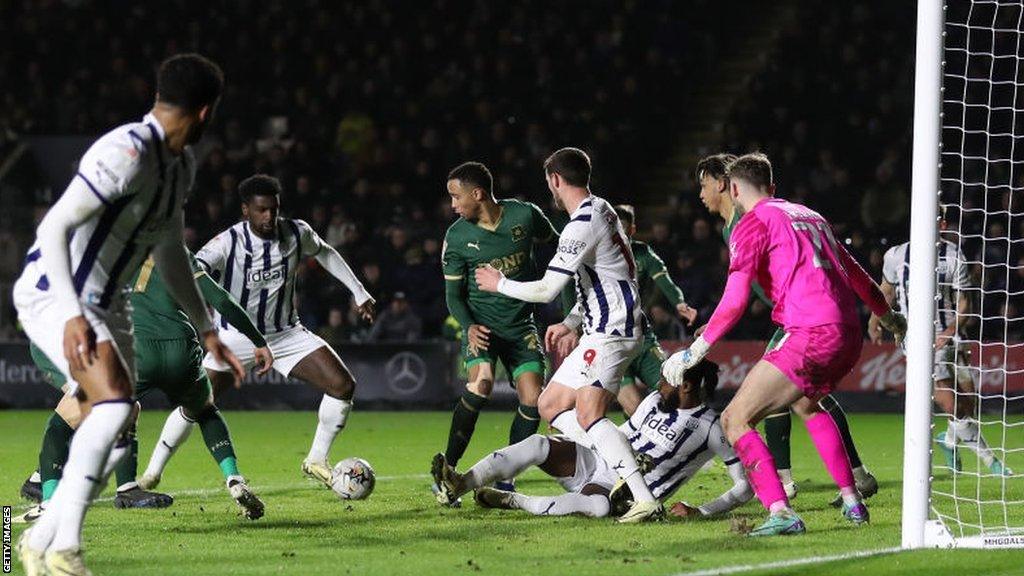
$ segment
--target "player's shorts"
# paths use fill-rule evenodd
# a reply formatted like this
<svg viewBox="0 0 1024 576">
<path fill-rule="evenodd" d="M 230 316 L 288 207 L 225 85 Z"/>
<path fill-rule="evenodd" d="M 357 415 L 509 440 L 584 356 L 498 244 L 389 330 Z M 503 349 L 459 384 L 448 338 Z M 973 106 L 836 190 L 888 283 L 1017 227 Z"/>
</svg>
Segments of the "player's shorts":
<svg viewBox="0 0 1024 576">
<path fill-rule="evenodd" d="M 307 356 L 321 347 L 326 347 L 334 353 L 324 340 L 300 324 L 280 332 L 264 335 L 274 357 L 273 368 L 279 373 L 287 377 L 298 363 Z M 245 336 L 236 330 L 222 330 L 219 334 L 221 340 L 236 356 L 247 372 L 255 366 L 255 345 Z M 213 358 L 211 354 L 207 353 L 202 364 L 206 368 L 220 372 L 230 372 L 230 366 Z"/>
<path fill-rule="evenodd" d="M 603 458 L 592 449 L 576 444 L 576 457 L 575 474 L 570 477 L 561 477 L 556 479 L 568 493 L 580 493 L 586 485 L 593 484 L 603 487 L 610 491 L 618 481 L 619 477 L 608 465 Z M 571 441 L 567 437 L 559 436 L 558 438 L 565 441 Z"/>
<path fill-rule="evenodd" d="M 13 298 L 19 321 L 30 339 L 70 385 L 69 394 L 77 391 L 77 384 L 71 377 L 69 364 L 64 354 L 64 326 L 67 320 L 56 309 L 52 295 L 30 284 L 25 274 L 14 286 Z M 83 314 L 95 333 L 97 343 L 110 341 L 124 362 L 130 379 L 135 382 L 135 367 L 133 334 L 130 303 L 123 296 L 116 296 L 107 309 L 88 303 L 82 302 Z"/>
<path fill-rule="evenodd" d="M 212 393 L 211 383 L 203 367 L 203 351 L 197 341 L 188 339 L 171 339 L 167 340 L 137 340 L 136 345 L 136 361 L 138 368 L 138 381 L 136 387 L 136 398 L 140 399 L 156 389 L 162 390 L 173 406 L 182 406 L 192 414 L 197 414 L 204 408 Z"/>
<path fill-rule="evenodd" d="M 598 333 L 584 334 L 580 339 L 578 346 L 565 358 L 550 380 L 576 390 L 588 386 L 600 387 L 613 394 L 617 393 L 622 379 L 631 362 L 639 353 L 643 344 L 643 337 L 630 338 L 616 337 Z"/>
<path fill-rule="evenodd" d="M 769 352 L 776 347 L 779 343 L 785 336 L 786 332 L 781 328 L 777 328 L 769 340 L 767 344 L 765 352 Z"/>
<path fill-rule="evenodd" d="M 778 368 L 809 398 L 816 401 L 832 392 L 838 382 L 852 370 L 859 358 L 863 343 L 861 327 L 838 324 L 830 324 L 821 326 L 787 330 L 785 335 L 776 346 L 765 354 L 763 358 Z"/>
<path fill-rule="evenodd" d="M 973 380 L 969 363 L 964 347 L 958 345 L 952 338 L 945 346 L 934 352 L 934 381 L 953 380 L 955 375 L 958 382 Z"/>
<path fill-rule="evenodd" d="M 543 377 L 545 370 L 545 363 L 536 326 L 531 323 L 516 329 L 505 331 L 500 335 L 493 331 L 490 335 L 488 350 L 478 350 L 474 353 L 468 350 L 468 338 L 464 332 L 462 340 L 462 353 L 466 368 L 485 363 L 494 366 L 500 361 L 510 376 L 513 387 L 517 378 L 524 373 L 531 372 L 539 374 Z"/>
<path fill-rule="evenodd" d="M 641 350 L 628 367 L 622 381 L 623 386 L 635 384 L 637 378 L 651 391 L 657 390 L 661 377 L 661 368 L 666 356 L 653 332 L 645 333 Z"/>
</svg>

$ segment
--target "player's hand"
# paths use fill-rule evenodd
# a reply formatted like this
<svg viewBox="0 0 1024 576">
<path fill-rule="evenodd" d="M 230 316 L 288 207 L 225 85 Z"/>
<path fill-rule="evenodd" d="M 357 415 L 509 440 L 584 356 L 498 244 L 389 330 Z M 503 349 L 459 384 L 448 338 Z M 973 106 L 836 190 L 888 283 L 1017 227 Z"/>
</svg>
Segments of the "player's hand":
<svg viewBox="0 0 1024 576">
<path fill-rule="evenodd" d="M 234 387 L 238 389 L 245 374 L 243 366 L 237 358 L 231 351 L 220 339 L 216 330 L 211 330 L 203 333 L 203 343 L 206 350 L 219 362 L 229 365 L 232 373 L 235 379 Z"/>
<path fill-rule="evenodd" d="M 262 375 L 267 373 L 271 368 L 274 360 L 273 355 L 269 347 L 262 347 L 254 349 L 254 354 L 257 367 L 257 374 Z"/>
<path fill-rule="evenodd" d="M 884 334 L 880 322 L 880 318 L 872 313 L 868 322 L 868 337 L 870 342 L 874 344 L 882 344 Z"/>
<path fill-rule="evenodd" d="M 907 329 L 907 320 L 903 315 L 895 311 L 891 310 L 879 319 L 883 328 L 893 334 L 897 344 L 901 344 L 906 333 Z"/>
<path fill-rule="evenodd" d="M 476 283 L 481 290 L 488 292 L 498 292 L 498 286 L 504 275 L 490 264 L 476 268 L 475 273 Z"/>
<path fill-rule="evenodd" d="M 485 326 L 477 324 L 471 324 L 467 331 L 467 342 L 468 350 L 474 354 L 481 350 L 489 350 L 489 339 L 491 330 Z"/>
<path fill-rule="evenodd" d="M 376 313 L 375 306 L 375 300 L 371 297 L 365 302 L 357 307 L 357 311 L 362 319 L 372 324 L 374 322 Z"/>
<path fill-rule="evenodd" d="M 83 371 L 87 366 L 91 366 L 93 361 L 98 358 L 96 333 L 83 315 L 78 315 L 68 320 L 64 327 L 64 354 L 72 370 Z"/>
<path fill-rule="evenodd" d="M 688 348 L 675 353 L 667 360 L 662 364 L 662 374 L 666 381 L 673 386 L 678 386 L 682 384 L 685 372 L 700 362 L 708 352 L 710 345 L 704 340 L 702 336 L 698 336 Z"/>
<path fill-rule="evenodd" d="M 545 334 L 545 349 L 547 352 L 551 352 L 555 351 L 558 342 L 564 337 L 573 332 L 569 327 L 561 323 L 549 325 Z"/>
<path fill-rule="evenodd" d="M 703 517 L 703 514 L 698 509 L 691 506 L 685 502 L 680 501 L 673 504 L 669 511 L 671 515 L 682 518 L 690 519 Z"/>
<path fill-rule="evenodd" d="M 681 303 L 676 306 L 677 312 L 681 318 L 687 321 L 687 326 L 692 326 L 698 315 L 698 311 L 685 303 Z"/>
<path fill-rule="evenodd" d="M 569 334 L 559 339 L 556 346 L 556 352 L 559 358 L 564 358 L 570 354 L 579 344 L 579 334 L 575 331 L 571 331 Z"/>
</svg>

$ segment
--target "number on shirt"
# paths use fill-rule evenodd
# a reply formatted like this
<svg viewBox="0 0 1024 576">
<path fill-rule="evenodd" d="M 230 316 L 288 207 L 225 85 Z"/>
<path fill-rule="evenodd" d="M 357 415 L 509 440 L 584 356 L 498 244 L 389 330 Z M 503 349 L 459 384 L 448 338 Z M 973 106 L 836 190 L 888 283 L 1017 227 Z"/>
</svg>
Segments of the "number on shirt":
<svg viewBox="0 0 1024 576">
<path fill-rule="evenodd" d="M 832 262 L 823 256 L 822 251 L 822 235 L 829 244 L 833 254 L 839 255 L 838 245 L 833 235 L 831 228 L 820 222 L 792 221 L 792 228 L 797 231 L 804 231 L 809 233 L 814 247 L 813 263 L 816 268 L 827 269 L 832 269 Z"/>
</svg>

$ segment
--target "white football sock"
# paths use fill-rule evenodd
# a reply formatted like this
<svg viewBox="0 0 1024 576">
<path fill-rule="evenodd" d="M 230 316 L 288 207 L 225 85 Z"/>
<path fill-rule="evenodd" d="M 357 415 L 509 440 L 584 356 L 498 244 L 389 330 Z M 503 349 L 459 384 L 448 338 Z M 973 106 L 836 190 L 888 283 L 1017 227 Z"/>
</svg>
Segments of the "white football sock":
<svg viewBox="0 0 1024 576">
<path fill-rule="evenodd" d="M 597 494 L 585 495 L 577 493 L 569 493 L 552 497 L 528 496 L 516 493 L 513 497 L 512 502 L 515 507 L 535 515 L 552 516 L 559 516 L 573 514 L 580 514 L 590 517 L 604 517 L 609 513 L 610 505 L 607 496 Z"/>
<path fill-rule="evenodd" d="M 985 466 L 991 466 L 995 458 L 995 456 L 982 435 L 977 421 L 971 418 L 951 420 L 950 427 L 954 432 L 955 437 L 967 447 L 977 453 Z"/>
<path fill-rule="evenodd" d="M 515 444 L 501 449 L 491 453 L 475 464 L 464 476 L 464 493 L 503 479 L 512 479 L 532 466 L 542 464 L 548 457 L 550 447 L 549 440 L 544 436 L 535 434 Z"/>
<path fill-rule="evenodd" d="M 82 523 L 97 483 L 101 483 L 103 470 L 113 444 L 128 422 L 134 404 L 128 399 L 121 401 L 108 401 L 93 406 L 91 413 L 85 418 L 75 434 L 71 444 L 69 456 L 58 491 L 65 493 L 59 502 L 60 519 L 52 541 L 49 545 L 48 550 L 65 550 L 80 547 Z"/>
<path fill-rule="evenodd" d="M 790 469 L 778 469 L 777 471 L 781 481 L 784 485 L 793 483 L 792 470 Z"/>
<path fill-rule="evenodd" d="M 580 425 L 578 421 L 578 416 L 575 409 L 571 409 L 559 413 L 556 417 L 551 420 L 550 425 L 558 430 L 564 435 L 568 437 L 574 442 L 584 447 L 593 448 L 593 441 L 587 434 Z"/>
<path fill-rule="evenodd" d="M 852 469 L 854 476 L 856 484 L 862 484 L 868 481 L 871 476 L 870 472 L 866 468 L 866 467 L 862 465 Z"/>
<path fill-rule="evenodd" d="M 161 432 L 160 438 L 155 446 L 145 472 L 145 476 L 160 477 L 169 460 L 179 447 L 186 441 L 195 425 L 195 421 L 189 419 L 183 414 L 183 409 L 179 407 L 171 412 L 167 418 Z"/>
<path fill-rule="evenodd" d="M 590 426 L 587 432 L 593 441 L 597 451 L 613 470 L 628 484 L 636 502 L 649 502 L 655 500 L 636 464 L 635 455 L 625 435 L 607 418 L 603 418 Z"/>
<path fill-rule="evenodd" d="M 41 478 L 40 474 L 38 470 L 35 470 L 31 475 L 29 481 L 35 483 L 39 483 L 41 482 Z"/>
<path fill-rule="evenodd" d="M 322 399 L 318 413 L 318 424 L 311 448 L 305 460 L 316 462 L 326 462 L 332 445 L 336 437 L 344 427 L 352 408 L 352 402 L 348 400 L 337 399 L 325 394 Z"/>
</svg>

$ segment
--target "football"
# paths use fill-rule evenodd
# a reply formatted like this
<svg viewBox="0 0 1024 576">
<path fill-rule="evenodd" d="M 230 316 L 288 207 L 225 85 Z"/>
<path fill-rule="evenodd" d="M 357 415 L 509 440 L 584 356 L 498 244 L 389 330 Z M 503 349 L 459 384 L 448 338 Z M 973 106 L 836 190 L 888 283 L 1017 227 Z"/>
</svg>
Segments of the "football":
<svg viewBox="0 0 1024 576">
<path fill-rule="evenodd" d="M 375 474 L 373 469 L 367 461 L 361 458 L 351 457 L 338 462 L 333 469 L 332 480 L 332 489 L 341 500 L 361 500 L 369 497 L 375 487 Z"/>
</svg>

